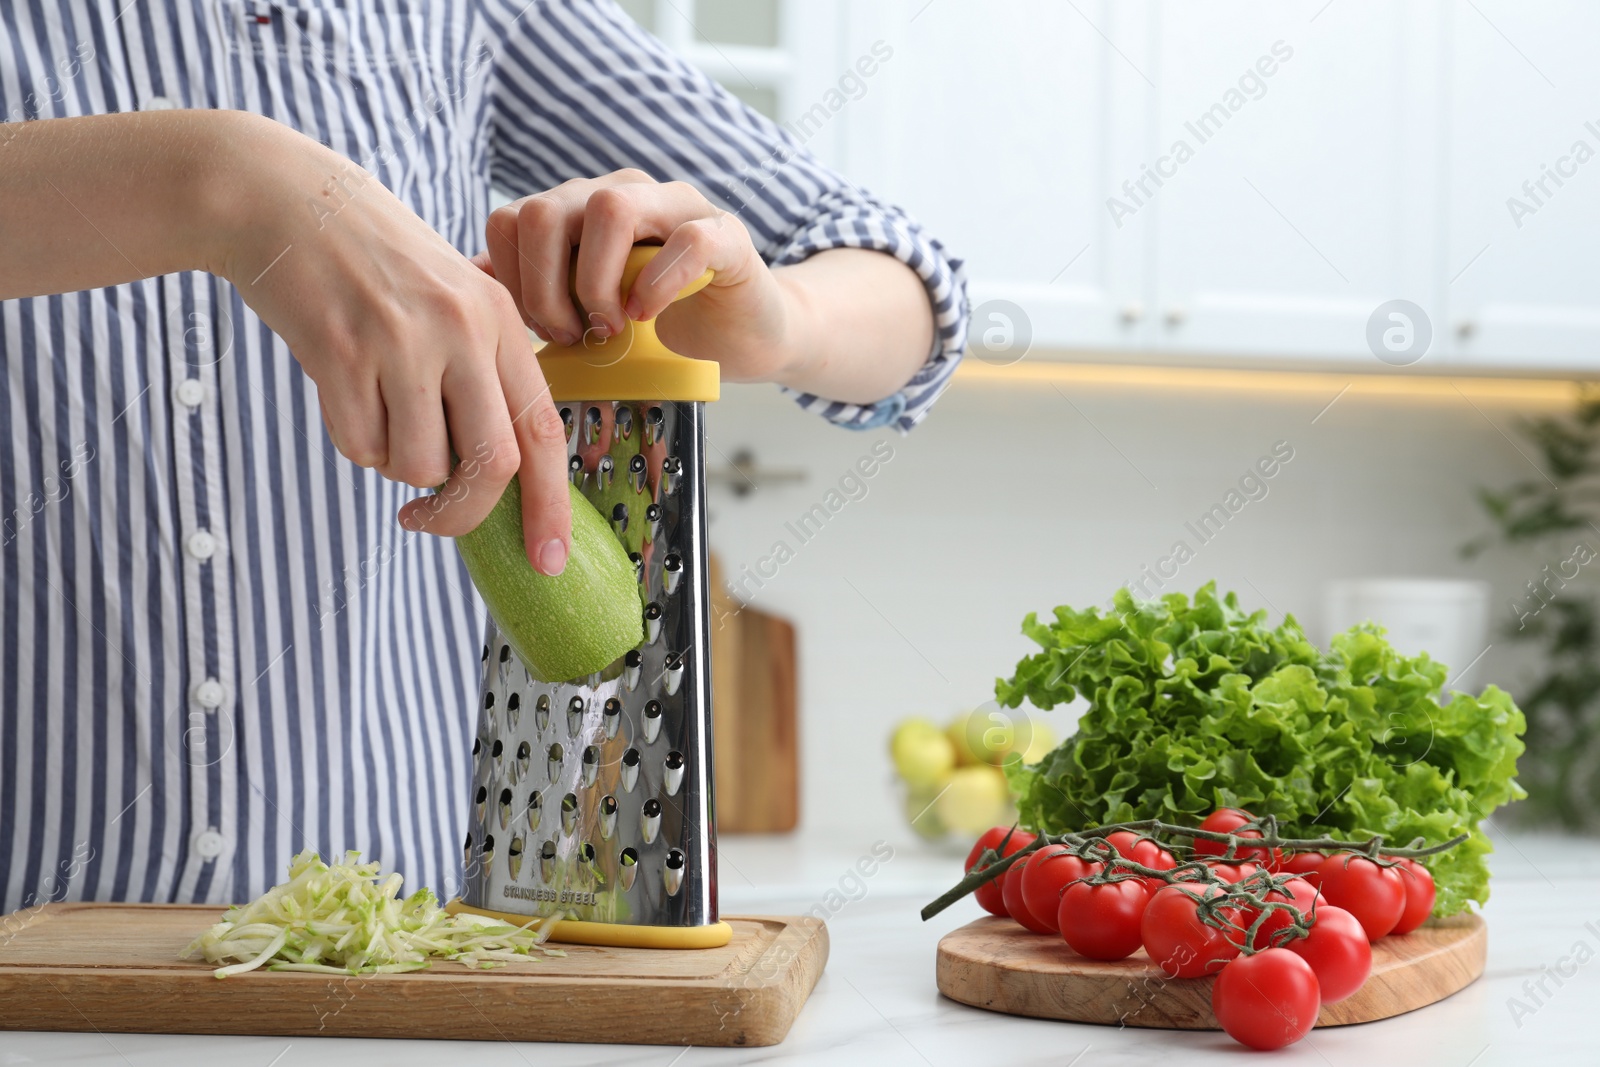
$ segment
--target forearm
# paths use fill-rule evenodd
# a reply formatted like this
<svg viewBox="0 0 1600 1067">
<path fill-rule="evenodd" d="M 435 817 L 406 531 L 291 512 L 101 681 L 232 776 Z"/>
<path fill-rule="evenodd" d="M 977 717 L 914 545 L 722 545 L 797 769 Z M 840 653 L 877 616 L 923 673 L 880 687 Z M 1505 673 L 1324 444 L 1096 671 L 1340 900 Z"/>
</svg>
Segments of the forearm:
<svg viewBox="0 0 1600 1067">
<path fill-rule="evenodd" d="M 224 257 L 215 210 L 239 142 L 261 136 L 266 120 L 236 112 L 178 110 L 41 120 L 0 126 L 0 299 L 90 289 L 184 270 L 217 268 Z"/>
<path fill-rule="evenodd" d="M 933 310 L 924 284 L 910 267 L 887 254 L 863 249 L 838 248 L 820 252 L 797 264 L 773 269 L 786 303 L 787 359 L 778 380 L 781 384 L 830 399 L 863 404 L 879 401 L 901 389 L 928 359 L 934 340 Z"/>
</svg>

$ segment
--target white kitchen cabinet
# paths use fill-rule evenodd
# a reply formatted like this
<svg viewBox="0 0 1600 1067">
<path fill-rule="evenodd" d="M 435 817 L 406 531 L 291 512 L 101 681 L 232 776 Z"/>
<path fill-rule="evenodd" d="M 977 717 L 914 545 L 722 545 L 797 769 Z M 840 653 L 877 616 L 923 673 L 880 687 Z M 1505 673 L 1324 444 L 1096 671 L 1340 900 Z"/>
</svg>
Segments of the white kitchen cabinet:
<svg viewBox="0 0 1600 1067">
<path fill-rule="evenodd" d="M 656 9 L 657 30 L 748 99 L 764 94 L 778 121 L 793 123 L 823 101 L 845 101 L 807 129 L 806 145 L 864 186 L 910 209 L 966 261 L 978 355 L 985 335 L 1014 342 L 989 358 L 1008 363 L 1028 340 L 1034 358 L 1126 358 L 1383 371 L 1368 342 L 1369 319 L 1391 299 L 1418 304 L 1432 342 L 1414 370 L 1590 374 L 1600 365 L 1600 70 L 1584 52 L 1600 35 L 1600 3 L 1513 4 L 1510 0 L 1229 0 L 1018 0 L 998 5 L 966 0 L 775 0 L 777 37 L 716 43 L 721 0 L 633 0 Z M 857 62 L 871 56 L 873 74 L 854 79 Z"/>
<path fill-rule="evenodd" d="M 1140 217 L 1117 233 L 1103 207 L 1111 181 L 1140 162 L 1152 91 L 1140 71 L 1105 40 L 1141 53 L 1150 36 L 1150 5 L 1141 0 L 1066 4 L 1041 0 L 1000 4 L 912 0 L 906 3 L 848 4 L 845 62 L 880 39 L 894 51 L 864 95 L 841 114 L 845 131 L 836 160 L 857 182 L 906 206 L 966 262 L 974 306 L 1002 298 L 1024 308 L 1036 343 L 1102 347 L 1145 343 L 1149 331 L 1142 290 L 1151 225 Z M 974 332 L 1005 328 L 1002 320 L 979 315 Z"/>
<path fill-rule="evenodd" d="M 1443 273 L 1446 277 L 1447 337 L 1453 359 L 1469 366 L 1552 368 L 1592 372 L 1600 367 L 1600 88 L 1600 69 L 1594 65 L 1591 46 L 1600 36 L 1600 4 L 1522 4 L 1477 0 L 1478 7 L 1452 6 L 1448 11 L 1450 112 L 1445 199 L 1448 206 Z"/>
<path fill-rule="evenodd" d="M 1317 15 L 1317 6 L 1276 2 L 1197 4 L 1168 1 L 1159 6 L 1151 77 L 1158 86 L 1148 162 L 1171 174 L 1136 208 L 1140 188 L 1118 198 L 1123 205 L 1158 216 L 1150 288 L 1160 330 L 1155 346 L 1168 352 L 1334 360 L 1378 366 L 1366 339 L 1367 320 L 1384 301 L 1406 299 L 1428 308 L 1437 302 L 1440 52 L 1437 4 L 1333 4 Z"/>
</svg>

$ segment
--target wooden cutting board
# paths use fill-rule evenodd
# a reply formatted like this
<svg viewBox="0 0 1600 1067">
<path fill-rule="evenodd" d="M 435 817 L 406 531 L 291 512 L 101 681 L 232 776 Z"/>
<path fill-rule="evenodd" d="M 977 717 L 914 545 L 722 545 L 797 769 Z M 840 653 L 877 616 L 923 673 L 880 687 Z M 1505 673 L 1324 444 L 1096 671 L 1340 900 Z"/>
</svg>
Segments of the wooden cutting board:
<svg viewBox="0 0 1600 1067">
<path fill-rule="evenodd" d="M 216 906 L 57 903 L 0 918 L 0 1030 L 85 1031 L 547 1041 L 714 1046 L 765 1046 L 782 1041 L 820 975 L 829 950 L 825 924 L 812 917 L 728 917 L 735 934 L 730 944 L 720 949 L 658 950 L 562 945 L 568 955 L 483 972 L 440 960 L 429 971 L 352 977 L 258 971 L 218 980 L 208 964 L 176 958 L 188 943 L 221 917 Z"/>
<path fill-rule="evenodd" d="M 987 916 L 944 936 L 937 949 L 937 985 L 943 995 L 967 1004 L 1008 1014 L 1079 1022 L 1168 1029 L 1221 1029 L 1209 1009 L 1214 978 L 1168 979 L 1141 950 L 1123 961 L 1103 962 L 1080 957 L 1058 937 L 1031 933 L 1010 919 Z M 1488 939 L 1482 917 L 1468 914 L 1430 922 L 1410 934 L 1383 938 L 1373 945 L 1373 971 L 1361 989 L 1345 1000 L 1322 1007 L 1317 1026 L 1333 1026 L 1372 1021 L 1402 1014 L 1439 1001 L 1466 986 L 1483 973 Z"/>
<path fill-rule="evenodd" d="M 717 556 L 712 555 L 710 570 L 712 649 L 714 766 L 717 829 L 719 833 L 772 833 L 794 831 L 799 819 L 799 777 L 796 630 L 788 621 L 740 602 L 729 594 Z"/>
</svg>

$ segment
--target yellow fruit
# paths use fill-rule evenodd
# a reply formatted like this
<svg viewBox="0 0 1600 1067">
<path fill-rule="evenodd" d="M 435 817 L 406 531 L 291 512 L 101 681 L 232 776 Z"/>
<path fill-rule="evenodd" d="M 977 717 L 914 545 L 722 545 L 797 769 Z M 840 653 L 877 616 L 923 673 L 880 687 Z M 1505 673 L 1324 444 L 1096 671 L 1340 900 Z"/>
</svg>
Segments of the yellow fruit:
<svg viewBox="0 0 1600 1067">
<path fill-rule="evenodd" d="M 1023 763 L 1030 765 L 1038 763 L 1056 747 L 1056 741 L 1051 731 L 1043 725 L 1034 722 L 1032 726 L 1031 737 L 1022 755 Z"/>
<path fill-rule="evenodd" d="M 955 748 L 957 766 L 970 766 L 983 764 L 1000 765 L 1011 751 L 1015 741 L 1016 733 L 1012 714 L 990 706 L 958 716 L 948 728 L 947 735 Z"/>
<path fill-rule="evenodd" d="M 904 812 L 909 825 L 918 836 L 930 841 L 939 840 L 948 834 L 948 828 L 939 816 L 935 802 L 943 783 L 937 786 L 907 789 L 904 804 Z"/>
<path fill-rule="evenodd" d="M 1009 804 L 1009 791 L 1002 772 L 993 766 L 980 765 L 960 768 L 954 771 L 947 786 L 935 803 L 934 810 L 941 822 L 955 832 L 967 835 L 976 835 L 1004 820 Z"/>
<path fill-rule="evenodd" d="M 956 753 L 948 737 L 930 720 L 919 718 L 907 720 L 898 726 L 891 737 L 890 749 L 897 771 L 901 778 L 911 786 L 924 788 L 942 784 L 955 765 Z"/>
</svg>

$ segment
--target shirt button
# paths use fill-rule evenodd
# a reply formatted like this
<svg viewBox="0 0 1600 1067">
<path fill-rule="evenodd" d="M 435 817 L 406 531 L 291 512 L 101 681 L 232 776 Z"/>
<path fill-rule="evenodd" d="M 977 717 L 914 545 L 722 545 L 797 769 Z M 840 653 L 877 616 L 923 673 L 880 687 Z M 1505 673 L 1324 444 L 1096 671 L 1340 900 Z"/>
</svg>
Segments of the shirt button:
<svg viewBox="0 0 1600 1067">
<path fill-rule="evenodd" d="M 197 835 L 194 842 L 194 849 L 199 856 L 208 861 L 214 859 L 221 854 L 227 844 L 227 839 L 214 828 L 208 828 Z"/>
<path fill-rule="evenodd" d="M 145 110 L 165 110 L 177 108 L 177 104 L 169 98 L 164 96 L 154 96 L 148 100 L 145 106 Z"/>
<path fill-rule="evenodd" d="M 207 530 L 200 530 L 190 535 L 186 543 L 186 549 L 193 558 L 202 561 L 210 559 L 216 552 L 219 546 L 218 538 Z"/>
<path fill-rule="evenodd" d="M 225 694 L 222 684 L 216 678 L 207 678 L 195 687 L 194 696 L 195 701 L 203 707 L 209 709 L 220 707 L 224 700 Z"/>
<path fill-rule="evenodd" d="M 192 409 L 198 407 L 205 399 L 205 390 L 203 384 L 197 379 L 185 379 L 177 385 L 175 392 L 177 400 L 183 405 Z"/>
</svg>

